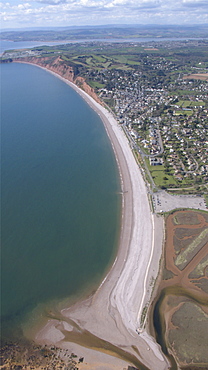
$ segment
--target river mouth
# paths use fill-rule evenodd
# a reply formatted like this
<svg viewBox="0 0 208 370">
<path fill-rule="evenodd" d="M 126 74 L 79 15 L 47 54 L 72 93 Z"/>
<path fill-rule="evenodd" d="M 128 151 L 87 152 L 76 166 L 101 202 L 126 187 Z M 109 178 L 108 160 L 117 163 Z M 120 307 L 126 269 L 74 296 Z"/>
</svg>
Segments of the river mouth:
<svg viewBox="0 0 208 370">
<path fill-rule="evenodd" d="M 31 330 L 31 322 L 23 325 L 23 332 L 18 328 L 14 334 L 9 337 L 9 336 L 2 341 L 1 351 L 2 357 L 7 365 L 9 358 L 13 359 L 12 364 L 18 363 L 23 365 L 29 361 L 31 366 L 37 366 L 42 360 L 45 365 L 44 369 L 47 369 L 50 364 L 51 355 L 55 357 L 57 364 L 61 361 L 60 356 L 64 356 L 64 348 L 67 343 L 72 343 L 86 349 L 90 349 L 123 361 L 127 364 L 131 365 L 140 370 L 150 370 L 138 358 L 140 355 L 138 348 L 132 345 L 132 351 L 130 352 L 125 346 L 121 347 L 114 344 L 95 335 L 89 331 L 81 327 L 79 323 L 61 314 L 60 308 L 51 307 L 51 309 L 45 307 L 45 311 L 43 316 L 43 306 L 39 312 L 42 318 L 42 322 L 35 323 L 35 327 Z M 34 343 L 34 335 L 37 330 L 37 325 L 41 326 L 51 320 L 56 322 L 56 328 L 64 335 L 64 344 L 63 349 L 60 341 L 59 346 Z M 71 357 L 76 359 L 78 356 L 69 351 Z M 71 327 L 71 331 L 65 329 L 65 325 L 70 326 Z M 48 356 L 49 362 L 44 359 Z"/>
<path fill-rule="evenodd" d="M 206 344 L 208 339 L 208 300 L 207 283 L 208 278 L 206 273 L 208 264 L 207 247 L 208 214 L 196 211 L 177 211 L 170 215 L 166 219 L 166 231 L 165 258 L 163 272 L 163 278 L 159 287 L 159 291 L 152 310 L 152 321 L 157 341 L 170 362 L 172 370 L 176 370 L 179 366 L 183 369 L 189 368 L 190 369 L 198 368 L 203 369 L 207 368 L 208 360 Z M 196 336 L 193 332 L 200 333 Z"/>
<path fill-rule="evenodd" d="M 135 345 L 131 347 L 135 353 L 135 355 L 123 347 L 115 345 L 109 341 L 103 339 L 89 331 L 85 329 L 77 322 L 72 319 L 61 314 L 62 313 L 56 311 L 48 313 L 47 318 L 48 319 L 56 320 L 57 322 L 56 328 L 64 335 L 64 343 L 74 343 L 79 345 L 82 347 L 92 349 L 99 352 L 115 357 L 119 358 L 127 363 L 132 364 L 140 370 L 150 370 L 138 359 L 137 355 L 140 355 L 139 351 Z M 70 331 L 65 329 L 65 324 L 71 327 Z"/>
</svg>

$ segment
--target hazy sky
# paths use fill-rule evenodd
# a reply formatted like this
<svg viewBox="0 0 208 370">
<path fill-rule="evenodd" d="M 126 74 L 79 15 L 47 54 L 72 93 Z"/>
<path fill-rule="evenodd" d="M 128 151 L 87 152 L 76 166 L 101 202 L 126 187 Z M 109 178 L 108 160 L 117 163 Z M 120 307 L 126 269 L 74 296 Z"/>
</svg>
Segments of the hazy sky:
<svg viewBox="0 0 208 370">
<path fill-rule="evenodd" d="M 1 8 L 1 28 L 10 28 L 59 26 L 90 25 L 117 24 L 197 24 L 208 23 L 208 0 L 4 0 L 0 2 Z"/>
</svg>

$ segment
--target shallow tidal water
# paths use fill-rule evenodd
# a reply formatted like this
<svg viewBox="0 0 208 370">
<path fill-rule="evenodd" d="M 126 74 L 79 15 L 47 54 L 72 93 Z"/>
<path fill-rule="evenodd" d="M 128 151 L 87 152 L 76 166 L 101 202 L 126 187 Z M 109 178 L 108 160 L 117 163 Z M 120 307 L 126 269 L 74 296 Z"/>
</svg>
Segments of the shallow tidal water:
<svg viewBox="0 0 208 370">
<path fill-rule="evenodd" d="M 87 294 L 97 287 L 115 257 L 119 233 L 121 200 L 119 192 L 120 188 L 120 181 L 116 162 L 112 148 L 100 118 L 74 90 L 53 75 L 37 67 L 25 64 L 12 63 L 1 65 L 2 141 L 2 185 L 1 189 L 2 231 L 2 308 L 1 313 L 4 337 L 14 335 L 15 331 L 37 307 L 48 307 L 53 303 Z"/>
</svg>

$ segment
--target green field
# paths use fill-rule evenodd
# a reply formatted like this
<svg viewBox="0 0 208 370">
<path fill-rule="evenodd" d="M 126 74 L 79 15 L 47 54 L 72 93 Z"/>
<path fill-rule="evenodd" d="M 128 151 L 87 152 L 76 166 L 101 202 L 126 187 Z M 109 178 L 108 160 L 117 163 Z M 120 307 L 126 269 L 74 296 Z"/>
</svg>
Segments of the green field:
<svg viewBox="0 0 208 370">
<path fill-rule="evenodd" d="M 184 110 L 179 110 L 175 111 L 174 115 L 176 116 L 183 115 L 181 116 L 185 115 L 190 116 L 193 114 L 193 110 L 189 110 L 183 109 Z"/>
<path fill-rule="evenodd" d="M 95 88 L 100 89 L 104 87 L 104 84 L 98 83 L 100 82 L 90 80 L 89 82 L 88 80 L 88 84 L 93 88 Z"/>
<path fill-rule="evenodd" d="M 165 170 L 165 166 L 164 165 L 152 166 L 150 165 L 149 160 L 147 157 L 145 160 L 152 177 L 155 184 L 155 185 L 160 187 L 162 186 L 166 186 L 168 187 L 172 185 L 177 186 L 177 182 L 172 174 L 173 173 L 168 174 L 163 170 Z"/>
<path fill-rule="evenodd" d="M 132 60 L 126 56 L 114 56 L 98 55 L 93 54 L 89 55 L 70 56 L 69 54 L 63 53 L 65 54 L 61 56 L 63 60 L 70 61 L 71 61 L 76 64 L 81 65 L 87 68 L 91 68 L 95 70 L 110 69 L 126 70 L 131 69 L 131 66 L 135 65 L 139 65 L 140 63 Z"/>
<path fill-rule="evenodd" d="M 205 102 L 201 101 L 193 101 L 185 100 L 180 100 L 177 104 L 179 107 L 184 108 L 192 108 L 196 106 L 198 107 L 199 106 L 205 106 Z"/>
</svg>

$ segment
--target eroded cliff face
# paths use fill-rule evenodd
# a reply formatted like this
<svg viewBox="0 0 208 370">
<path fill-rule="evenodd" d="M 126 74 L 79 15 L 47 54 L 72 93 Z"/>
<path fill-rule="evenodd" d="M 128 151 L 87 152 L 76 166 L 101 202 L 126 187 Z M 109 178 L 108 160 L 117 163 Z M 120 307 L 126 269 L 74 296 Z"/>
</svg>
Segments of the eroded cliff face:
<svg viewBox="0 0 208 370">
<path fill-rule="evenodd" d="M 95 92 L 93 88 L 88 85 L 83 77 L 77 76 L 79 77 L 75 78 L 75 81 L 74 81 L 78 87 L 82 88 L 87 94 L 94 98 L 94 100 L 101 104 L 102 106 L 103 104 L 103 103 L 99 98 Z"/>
<path fill-rule="evenodd" d="M 13 60 L 16 62 L 23 62 L 38 65 L 59 75 L 65 79 L 76 84 L 76 85 L 82 89 L 89 95 L 94 98 L 94 100 L 103 105 L 102 101 L 99 98 L 96 94 L 93 88 L 90 87 L 86 82 L 84 78 L 79 76 L 75 76 L 74 72 L 73 67 L 69 66 L 62 60 L 60 56 L 57 57 L 52 59 L 53 58 L 47 57 L 30 57 Z"/>
</svg>

